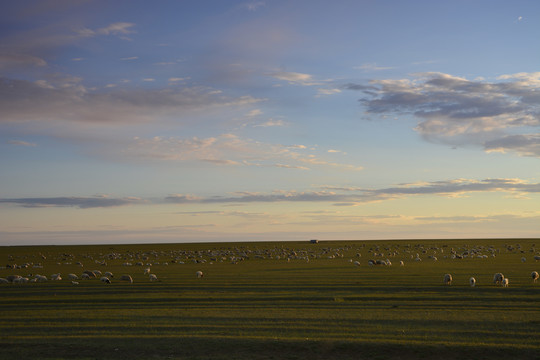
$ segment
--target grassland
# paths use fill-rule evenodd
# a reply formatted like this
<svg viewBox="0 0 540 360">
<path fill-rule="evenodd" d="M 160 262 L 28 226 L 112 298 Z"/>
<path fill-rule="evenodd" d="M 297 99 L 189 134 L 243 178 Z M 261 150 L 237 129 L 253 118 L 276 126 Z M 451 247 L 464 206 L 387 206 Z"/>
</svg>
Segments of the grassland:
<svg viewBox="0 0 540 360">
<path fill-rule="evenodd" d="M 540 265 L 532 257 L 540 254 L 540 241 L 536 239 L 480 240 L 329 241 L 316 244 L 301 242 L 66 246 L 0 247 L 0 276 L 61 273 L 64 280 L 22 284 L 0 284 L 0 359 L 361 359 L 540 359 L 540 283 L 533 283 L 530 275 L 533 270 L 540 271 Z M 98 269 L 115 273 L 110 285 L 95 279 L 78 281 L 74 286 L 66 274 Z M 493 275 L 499 271 L 511 280 L 507 289 L 493 284 Z M 368 259 L 390 259 L 393 266 L 368 266 Z M 143 272 L 149 265 L 160 281 L 150 282 Z M 442 285 L 444 273 L 451 273 L 454 279 L 451 286 Z M 131 274 L 134 284 L 117 280 L 121 274 Z M 478 285 L 470 288 L 468 280 L 473 275 Z M 206 275 L 199 280 L 194 274 L 200 269 Z M 12 269 L 13 264 L 29 266 Z M 423 261 L 413 261 L 417 253 Z"/>
</svg>

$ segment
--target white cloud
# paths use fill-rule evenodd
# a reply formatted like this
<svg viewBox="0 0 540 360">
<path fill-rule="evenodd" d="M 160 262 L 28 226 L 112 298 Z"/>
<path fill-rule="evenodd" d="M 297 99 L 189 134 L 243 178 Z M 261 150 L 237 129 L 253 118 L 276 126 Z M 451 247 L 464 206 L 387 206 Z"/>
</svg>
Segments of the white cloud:
<svg viewBox="0 0 540 360">
<path fill-rule="evenodd" d="M 124 61 L 128 61 L 140 59 L 139 58 L 138 56 L 134 56 L 132 57 L 128 57 L 120 58 L 120 60 Z"/>
<path fill-rule="evenodd" d="M 267 74 L 270 76 L 280 80 L 287 81 L 289 84 L 306 86 L 321 85 L 321 82 L 314 80 L 312 75 L 303 73 L 293 72 L 277 71 L 279 72 L 274 72 Z"/>
<path fill-rule="evenodd" d="M 328 89 L 320 88 L 318 89 L 317 90 L 317 95 L 318 97 L 332 95 L 341 93 L 341 90 L 336 88 Z"/>
</svg>

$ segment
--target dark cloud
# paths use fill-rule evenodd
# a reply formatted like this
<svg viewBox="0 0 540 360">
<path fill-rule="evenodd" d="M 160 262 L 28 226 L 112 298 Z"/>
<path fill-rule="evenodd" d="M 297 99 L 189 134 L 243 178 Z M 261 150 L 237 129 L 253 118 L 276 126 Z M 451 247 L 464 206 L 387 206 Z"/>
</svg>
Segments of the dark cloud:
<svg viewBox="0 0 540 360">
<path fill-rule="evenodd" d="M 346 84 L 345 89 L 361 91 L 366 95 L 359 100 L 366 108 L 368 114 L 389 115 L 410 115 L 420 120 L 415 130 L 429 141 L 455 145 L 471 144 L 480 146 L 487 150 L 491 150 L 495 147 L 500 151 L 515 151 L 521 155 L 539 156 L 537 135 L 528 133 L 531 128 L 540 127 L 540 73 L 526 73 L 501 76 L 496 83 L 482 80 L 470 80 L 441 73 L 417 73 L 413 79 L 389 80 L 372 80 L 369 85 L 359 84 Z M 510 132 L 520 132 L 520 136 L 511 136 Z"/>
<path fill-rule="evenodd" d="M 250 96 L 228 97 L 212 89 L 200 87 L 173 87 L 146 90 L 142 89 L 118 89 L 106 91 L 90 91 L 80 84 L 80 79 L 74 78 L 53 79 L 55 81 L 41 81 L 31 82 L 23 80 L 0 78 L 0 107 L 2 111 L 0 122 L 39 121 L 83 121 L 100 123 L 149 121 L 159 115 L 173 114 L 185 116 L 186 112 L 245 105 L 261 101 Z"/>
<path fill-rule="evenodd" d="M 0 203 L 4 203 L 13 204 L 29 208 L 54 207 L 77 207 L 83 209 L 113 207 L 126 205 L 140 203 L 141 199 L 129 198 L 120 198 L 98 197 L 53 197 L 51 198 L 22 198 L 0 199 Z"/>
</svg>

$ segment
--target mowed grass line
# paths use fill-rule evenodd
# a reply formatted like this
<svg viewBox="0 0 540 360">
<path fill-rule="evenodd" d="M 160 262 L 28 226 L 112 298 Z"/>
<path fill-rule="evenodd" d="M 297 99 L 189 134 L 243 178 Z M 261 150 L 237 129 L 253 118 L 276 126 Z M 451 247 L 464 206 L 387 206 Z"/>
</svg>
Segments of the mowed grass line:
<svg viewBox="0 0 540 360">
<path fill-rule="evenodd" d="M 10 310 L 0 312 L 0 359 L 22 354 L 36 358 L 111 358 L 173 358 L 214 359 L 221 358 L 256 359 L 287 358 L 338 359 L 385 358 L 406 359 L 434 357 L 452 359 L 476 357 L 495 359 L 508 357 L 534 359 L 540 357 L 540 287 L 528 278 L 528 271 L 536 264 L 520 262 L 521 253 L 504 253 L 493 259 L 474 259 L 407 262 L 405 267 L 370 267 L 366 264 L 368 254 L 362 255 L 360 267 L 350 262 L 361 249 L 360 243 L 343 242 L 324 246 L 349 248 L 344 257 L 336 259 L 316 258 L 308 262 L 300 260 L 250 259 L 234 265 L 228 262 L 155 265 L 151 269 L 162 281 L 151 283 L 143 276 L 141 267 L 126 267 L 110 261 L 104 269 L 120 274 L 129 271 L 135 279 L 135 284 L 116 282 L 106 286 L 97 280 L 83 281 L 76 287 L 67 281 L 32 284 L 4 285 L 0 287 L 0 307 Z M 71 264 L 59 264 L 52 249 L 45 249 L 51 264 L 43 264 L 46 275 L 60 271 L 64 274 L 82 270 Z M 509 289 L 492 285 L 493 272 L 502 268 L 505 274 L 512 274 Z M 73 246 L 74 252 L 95 254 L 104 253 L 105 247 L 95 246 L 83 250 Z M 454 285 L 442 285 L 442 275 L 447 272 L 454 274 Z M 18 256 L 30 257 L 43 250 L 28 248 Z M 468 287 L 468 278 L 472 273 L 478 279 L 478 287 Z M 207 275 L 198 280 L 193 274 L 201 268 Z M 307 244 L 285 244 L 284 246 L 305 248 Z M 58 254 L 65 253 L 70 249 L 57 247 Z M 145 249 L 160 249 L 160 244 Z M 12 270 L 2 270 L 0 277 Z M 524 248 L 529 244 L 520 240 Z"/>
</svg>

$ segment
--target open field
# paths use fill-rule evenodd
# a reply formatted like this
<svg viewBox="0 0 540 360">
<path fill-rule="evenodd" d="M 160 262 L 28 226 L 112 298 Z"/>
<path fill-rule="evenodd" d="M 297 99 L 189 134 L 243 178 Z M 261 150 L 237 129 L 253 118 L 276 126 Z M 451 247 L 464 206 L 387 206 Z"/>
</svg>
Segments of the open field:
<svg viewBox="0 0 540 360">
<path fill-rule="evenodd" d="M 540 239 L 491 239 L 485 240 L 327 241 L 314 244 L 306 242 L 179 244 L 68 246 L 0 247 L 0 278 L 16 274 L 32 279 L 37 274 L 48 276 L 49 282 L 0 285 L 0 359 L 326 359 L 500 359 L 505 358 L 540 359 L 540 282 L 532 282 L 531 271 L 540 271 L 540 264 L 533 256 L 540 256 Z M 99 279 L 79 280 L 74 286 L 66 275 L 73 273 L 80 277 L 84 270 L 112 271 L 112 284 L 102 283 Z M 508 288 L 493 284 L 493 274 L 501 272 L 510 279 Z M 368 266 L 368 259 L 392 261 L 392 266 Z M 151 283 L 144 271 L 148 266 L 159 280 Z M 452 286 L 443 285 L 444 273 L 453 274 Z M 130 274 L 135 282 L 118 281 L 121 274 Z M 53 273 L 61 273 L 62 281 L 50 281 Z M 477 287 L 469 286 L 470 276 L 476 277 Z M 204 271 L 204 278 L 197 278 L 195 272 Z"/>
</svg>

